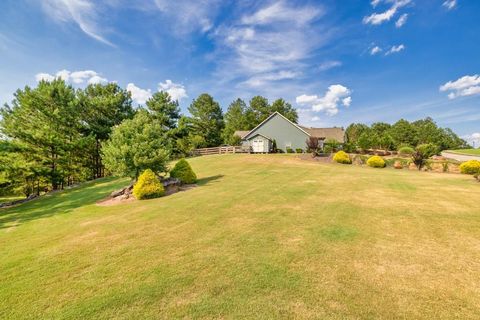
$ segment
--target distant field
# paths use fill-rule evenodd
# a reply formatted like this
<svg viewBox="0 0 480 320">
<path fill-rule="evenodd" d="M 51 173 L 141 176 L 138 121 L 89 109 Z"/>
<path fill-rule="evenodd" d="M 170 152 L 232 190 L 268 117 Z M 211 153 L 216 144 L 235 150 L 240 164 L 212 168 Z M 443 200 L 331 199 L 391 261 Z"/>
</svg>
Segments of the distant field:
<svg viewBox="0 0 480 320">
<path fill-rule="evenodd" d="M 471 155 L 480 156 L 480 149 L 462 149 L 458 150 L 449 150 L 448 152 L 456 153 L 458 154 Z"/>
<path fill-rule="evenodd" d="M 127 183 L 125 179 L 105 179 L 0 212 L 0 319 L 328 319 L 477 319 L 480 312 L 480 185 L 470 176 L 306 162 L 296 159 L 294 155 L 237 155 L 200 156 L 189 161 L 200 178 L 199 187 L 163 198 L 106 207 L 97 206 L 95 202 Z"/>
</svg>

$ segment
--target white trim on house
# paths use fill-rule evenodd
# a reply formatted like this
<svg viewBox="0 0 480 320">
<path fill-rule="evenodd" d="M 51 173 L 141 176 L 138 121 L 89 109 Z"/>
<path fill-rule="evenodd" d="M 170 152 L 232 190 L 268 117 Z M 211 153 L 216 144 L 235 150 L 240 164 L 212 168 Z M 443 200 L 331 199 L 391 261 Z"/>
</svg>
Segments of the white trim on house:
<svg viewBox="0 0 480 320">
<path fill-rule="evenodd" d="M 243 137 L 244 140 L 248 140 L 249 136 L 255 131 L 259 128 L 265 123 L 270 120 L 273 116 L 277 114 L 279 115 L 290 123 L 301 131 L 305 133 L 306 135 L 310 137 L 311 135 L 300 127 L 300 126 L 294 123 L 277 111 L 276 111 L 269 116 L 263 121 L 249 132 Z M 264 137 L 268 139 L 270 138 Z"/>
</svg>

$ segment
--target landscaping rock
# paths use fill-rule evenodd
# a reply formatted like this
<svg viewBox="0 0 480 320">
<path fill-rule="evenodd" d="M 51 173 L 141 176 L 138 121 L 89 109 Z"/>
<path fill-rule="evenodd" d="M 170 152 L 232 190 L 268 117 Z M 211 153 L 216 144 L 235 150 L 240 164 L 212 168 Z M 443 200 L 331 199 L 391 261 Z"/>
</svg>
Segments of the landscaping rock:
<svg viewBox="0 0 480 320">
<path fill-rule="evenodd" d="M 394 163 L 394 165 L 393 165 L 395 169 L 403 169 L 403 167 L 402 163 L 398 160 L 397 159 Z"/>
</svg>

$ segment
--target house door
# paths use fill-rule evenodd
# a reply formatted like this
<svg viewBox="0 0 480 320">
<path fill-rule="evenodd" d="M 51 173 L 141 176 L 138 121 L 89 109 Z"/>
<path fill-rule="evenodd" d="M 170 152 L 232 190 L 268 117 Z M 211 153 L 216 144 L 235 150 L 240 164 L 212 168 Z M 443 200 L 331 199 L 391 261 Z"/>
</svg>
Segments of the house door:
<svg viewBox="0 0 480 320">
<path fill-rule="evenodd" d="M 260 153 L 265 152 L 264 147 L 264 141 L 260 139 L 256 139 L 252 141 L 252 146 L 253 152 L 257 152 Z"/>
</svg>

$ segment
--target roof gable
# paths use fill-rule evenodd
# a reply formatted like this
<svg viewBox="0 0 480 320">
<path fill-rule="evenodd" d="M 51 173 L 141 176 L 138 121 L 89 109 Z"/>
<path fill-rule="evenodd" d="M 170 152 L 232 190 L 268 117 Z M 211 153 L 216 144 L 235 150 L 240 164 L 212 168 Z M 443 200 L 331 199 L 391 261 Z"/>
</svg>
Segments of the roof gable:
<svg viewBox="0 0 480 320">
<path fill-rule="evenodd" d="M 245 139 L 249 139 L 252 135 L 253 134 L 266 123 L 276 116 L 278 116 L 282 118 L 288 122 L 290 124 L 299 130 L 304 133 L 308 136 L 310 136 L 310 134 L 299 126 L 291 121 L 280 113 L 276 111 L 276 112 L 273 113 L 258 125 L 254 128 L 247 134 L 242 138 Z"/>
</svg>

